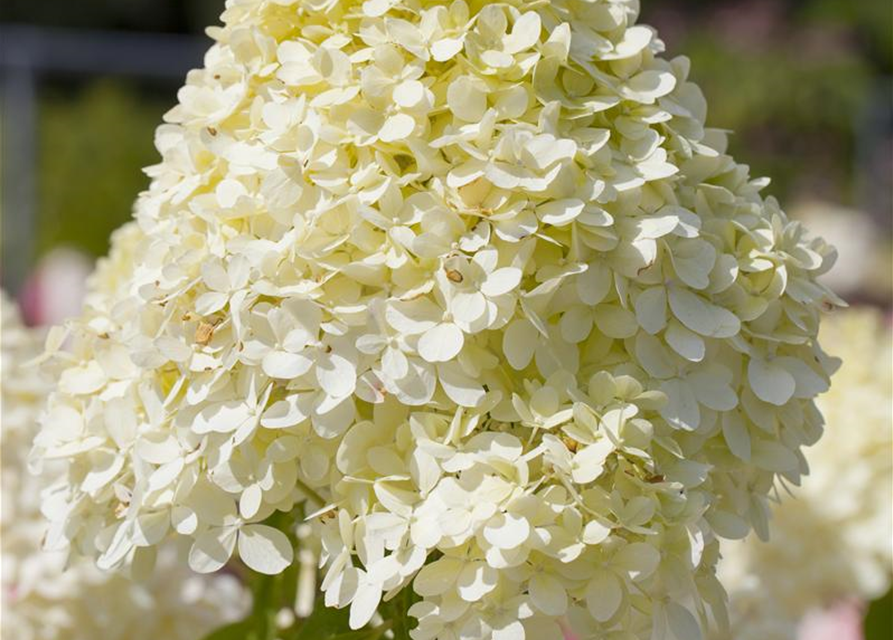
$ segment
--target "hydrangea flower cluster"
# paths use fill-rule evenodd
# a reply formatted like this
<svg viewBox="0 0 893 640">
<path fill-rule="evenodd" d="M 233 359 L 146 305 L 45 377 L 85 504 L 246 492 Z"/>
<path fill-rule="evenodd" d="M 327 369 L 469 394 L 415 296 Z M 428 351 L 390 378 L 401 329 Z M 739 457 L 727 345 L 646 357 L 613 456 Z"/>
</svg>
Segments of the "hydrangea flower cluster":
<svg viewBox="0 0 893 640">
<path fill-rule="evenodd" d="M 777 474 L 796 484 L 806 467 L 799 448 L 818 439 L 822 422 L 811 398 L 827 388 L 827 363 L 815 340 L 820 309 L 836 300 L 815 278 L 833 263 L 833 251 L 805 234 L 726 152 L 724 134 L 704 127 L 706 105 L 684 58 L 662 59 L 663 42 L 637 19 L 636 0 L 510 2 L 391 0 L 230 0 L 203 69 L 192 71 L 155 139 L 163 162 L 147 170 L 153 182 L 136 204 L 136 223 L 120 233 L 85 317 L 70 326 L 73 341 L 35 455 L 68 460 L 68 478 L 47 495 L 52 542 L 96 558 L 106 568 L 126 565 L 170 535 L 191 538 L 190 566 L 201 571 L 219 570 L 236 553 L 253 570 L 276 574 L 294 561 L 286 536 L 264 521 L 309 498 L 323 548 L 325 602 L 349 610 L 354 629 L 368 623 L 381 601 L 410 588 L 422 599 L 411 608 L 416 640 L 557 638 L 560 623 L 585 638 L 698 637 L 708 616 L 723 618 L 724 594 L 714 575 L 718 538 L 766 532 L 767 495 Z"/>
<path fill-rule="evenodd" d="M 842 357 L 843 363 L 833 379 L 830 391 L 817 401 L 829 425 L 824 438 L 806 454 L 811 476 L 773 509 L 772 538 L 769 543 L 749 540 L 723 544 L 719 575 L 730 594 L 733 634 L 718 636 L 739 639 L 788 640 L 796 637 L 798 625 L 810 610 L 829 607 L 854 598 L 866 601 L 882 596 L 891 585 L 893 557 L 893 488 L 889 482 L 893 469 L 893 439 L 890 391 L 893 386 L 893 332 L 879 313 L 867 309 L 842 312 L 822 326 L 821 336 L 829 351 Z"/>
<path fill-rule="evenodd" d="M 93 563 L 82 559 L 66 567 L 66 554 L 41 551 L 40 542 L 46 523 L 39 511 L 40 492 L 47 479 L 30 475 L 24 463 L 38 425 L 38 415 L 51 385 L 27 362 L 40 355 L 43 332 L 22 326 L 14 304 L 0 292 L 0 319 L 2 351 L 0 358 L 0 401 L 2 405 L 2 429 L 0 435 L 2 454 L 2 514 L 0 518 L 0 557 L 2 561 L 2 604 L 3 636 L 20 640 L 148 640 L 159 638 L 194 640 L 225 621 L 237 619 L 246 609 L 249 597 L 234 577 L 225 575 L 210 577 L 193 575 L 171 547 L 163 549 L 159 556 L 157 570 L 151 580 L 137 583 L 119 574 L 99 571 Z"/>
</svg>

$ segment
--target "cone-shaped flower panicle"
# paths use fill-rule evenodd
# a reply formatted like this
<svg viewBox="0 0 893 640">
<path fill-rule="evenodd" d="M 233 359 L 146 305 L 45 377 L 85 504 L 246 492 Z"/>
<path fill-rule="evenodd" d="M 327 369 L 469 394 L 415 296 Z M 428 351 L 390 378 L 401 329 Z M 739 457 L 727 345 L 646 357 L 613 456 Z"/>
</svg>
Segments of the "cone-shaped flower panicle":
<svg viewBox="0 0 893 640">
<path fill-rule="evenodd" d="M 212 572 L 237 555 L 255 571 L 276 573 L 294 561 L 286 536 L 263 522 L 306 499 L 322 538 L 326 604 L 349 608 L 352 627 L 365 625 L 383 598 L 414 589 L 415 639 L 560 637 L 562 626 L 580 637 L 696 637 L 708 615 L 723 617 L 724 595 L 714 575 L 718 538 L 766 532 L 767 495 L 777 474 L 796 484 L 806 468 L 799 448 L 819 438 L 822 420 L 811 399 L 827 387 L 827 360 L 815 342 L 820 309 L 837 301 L 815 278 L 833 263 L 833 251 L 804 233 L 725 151 L 724 133 L 704 128 L 706 101 L 688 78 L 688 59 L 662 59 L 663 44 L 651 28 L 636 25 L 637 0 L 557 0 L 546 2 L 230 0 L 203 69 L 192 71 L 155 139 L 163 162 L 147 170 L 153 182 L 136 204 L 136 223 L 119 234 L 84 317 L 70 326 L 72 341 L 35 455 L 68 460 L 68 483 L 53 497 L 51 542 L 97 558 L 102 567 L 120 567 L 171 535 L 190 538 L 192 567 Z"/>
</svg>

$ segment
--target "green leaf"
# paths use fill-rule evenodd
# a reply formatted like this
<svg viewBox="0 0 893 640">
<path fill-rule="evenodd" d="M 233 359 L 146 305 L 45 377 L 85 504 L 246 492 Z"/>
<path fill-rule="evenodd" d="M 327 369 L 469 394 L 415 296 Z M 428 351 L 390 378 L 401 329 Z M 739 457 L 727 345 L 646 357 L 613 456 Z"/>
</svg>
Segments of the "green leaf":
<svg viewBox="0 0 893 640">
<path fill-rule="evenodd" d="M 871 603 L 867 612 L 864 625 L 865 636 L 865 640 L 888 640 L 893 629 L 893 589 L 883 597 Z"/>
</svg>

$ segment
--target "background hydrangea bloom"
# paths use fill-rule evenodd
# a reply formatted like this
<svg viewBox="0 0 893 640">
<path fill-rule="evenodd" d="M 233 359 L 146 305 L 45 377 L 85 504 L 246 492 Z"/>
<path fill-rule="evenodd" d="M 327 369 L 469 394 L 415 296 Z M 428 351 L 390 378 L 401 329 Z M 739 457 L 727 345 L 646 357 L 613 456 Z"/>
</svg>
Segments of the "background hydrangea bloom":
<svg viewBox="0 0 893 640">
<path fill-rule="evenodd" d="M 872 600 L 884 594 L 891 584 L 893 488 L 888 481 L 893 472 L 890 391 L 893 380 L 890 369 L 893 347 L 890 327 L 878 312 L 852 309 L 834 317 L 822 327 L 821 336 L 829 351 L 843 358 L 843 365 L 834 376 L 830 391 L 819 398 L 820 407 L 828 423 L 826 436 L 806 453 L 811 472 L 801 487 L 793 487 L 772 512 L 772 538 L 768 544 L 753 540 L 724 544 L 719 574 L 730 592 L 734 638 L 787 639 L 796 637 L 798 625 L 813 610 L 844 604 L 853 599 Z"/>
<path fill-rule="evenodd" d="M 830 362 L 815 343 L 820 308 L 837 301 L 815 278 L 831 266 L 834 252 L 804 233 L 725 151 L 724 133 L 704 128 L 706 106 L 683 58 L 662 59 L 663 44 L 649 27 L 636 25 L 636 1 L 531 3 L 230 0 L 203 69 L 192 71 L 155 139 L 163 162 L 147 170 L 153 183 L 137 202 L 135 223 L 119 234 L 82 319 L 69 325 L 73 345 L 58 355 L 63 369 L 34 456 L 68 460 L 68 479 L 46 493 L 50 545 L 95 557 L 103 568 L 127 566 L 169 536 L 191 539 L 190 566 L 213 572 L 237 554 L 254 571 L 277 574 L 294 561 L 289 539 L 267 520 L 278 511 L 290 512 L 305 501 L 322 541 L 326 605 L 350 608 L 351 627 L 365 626 L 382 602 L 408 587 L 422 599 L 411 608 L 417 640 L 463 637 L 502 640 L 558 636 L 561 624 L 583 637 L 699 637 L 709 617 L 724 619 L 724 593 L 714 574 L 719 538 L 767 533 L 767 495 L 778 475 L 796 484 L 807 468 L 799 447 L 817 441 L 823 424 L 812 398 L 826 388 Z"/>
<path fill-rule="evenodd" d="M 30 475 L 24 462 L 38 425 L 38 413 L 49 389 L 48 381 L 39 375 L 36 367 L 26 364 L 40 354 L 43 332 L 22 326 L 15 305 L 0 295 L 2 331 L 2 382 L 2 515 L 0 523 L 2 567 L 2 596 L 3 638 L 19 640 L 147 640 L 161 637 L 179 640 L 193 640 L 227 620 L 238 619 L 246 610 L 248 596 L 233 576 L 200 577 L 188 571 L 173 548 L 161 549 L 156 572 L 150 580 L 135 582 L 119 574 L 103 572 L 82 558 L 66 568 L 66 554 L 41 551 L 39 542 L 45 530 L 45 522 L 38 509 L 40 492 L 48 480 Z"/>
</svg>

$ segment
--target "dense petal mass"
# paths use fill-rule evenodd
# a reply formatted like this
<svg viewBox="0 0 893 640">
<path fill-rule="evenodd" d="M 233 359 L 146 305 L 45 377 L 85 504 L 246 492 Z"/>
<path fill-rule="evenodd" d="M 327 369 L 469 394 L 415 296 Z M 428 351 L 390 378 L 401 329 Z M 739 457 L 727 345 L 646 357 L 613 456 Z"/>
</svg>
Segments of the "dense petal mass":
<svg viewBox="0 0 893 640">
<path fill-rule="evenodd" d="M 34 364 L 44 342 L 44 330 L 23 326 L 15 304 L 0 290 L 0 372 L 2 476 L 2 516 L 0 520 L 0 554 L 2 558 L 2 605 L 3 635 L 17 638 L 60 640 L 152 640 L 161 637 L 177 640 L 191 640 L 245 614 L 251 597 L 231 575 L 197 576 L 188 570 L 183 552 L 166 543 L 158 552 L 154 576 L 139 582 L 119 573 L 100 571 L 89 558 L 71 558 L 65 549 L 40 549 L 47 526 L 39 508 L 41 490 L 49 496 L 59 496 L 59 465 L 54 461 L 36 461 L 37 468 L 29 469 L 27 458 L 43 403 L 52 386 Z M 96 494 L 109 485 L 121 473 L 126 456 L 108 447 L 93 451 L 93 465 L 84 478 L 83 490 Z M 159 519 L 145 513 L 132 533 L 144 545 L 155 545 L 165 536 L 170 517 Z M 115 402 L 109 402 L 109 430 L 120 445 L 132 440 L 131 420 L 117 412 Z M 78 414 L 57 407 L 51 419 L 58 429 L 68 420 L 78 421 Z M 149 458 L 163 468 L 164 447 L 150 446 Z M 62 337 L 55 329 L 46 337 L 48 346 L 60 343 Z M 152 563 L 156 549 L 148 549 L 140 561 Z"/>
<path fill-rule="evenodd" d="M 782 640 L 804 634 L 805 621 L 824 608 L 833 609 L 843 603 L 877 600 L 891 587 L 893 554 L 893 487 L 889 481 L 893 468 L 893 406 L 889 400 L 893 381 L 893 334 L 888 320 L 875 310 L 857 308 L 839 312 L 822 325 L 820 334 L 829 351 L 843 360 L 829 391 L 817 399 L 828 425 L 821 441 L 804 451 L 812 473 L 773 507 L 772 537 L 768 543 L 752 539 L 723 543 L 719 573 L 730 594 L 731 629 L 714 629 L 714 640 Z M 741 425 L 731 422 L 723 429 L 735 455 L 750 453 L 749 441 L 742 438 Z"/>
<path fill-rule="evenodd" d="M 685 58 L 665 59 L 658 34 L 637 22 L 636 0 L 558 0 L 540 3 L 419 0 L 229 0 L 203 68 L 192 72 L 155 140 L 163 160 L 147 170 L 153 182 L 137 201 L 135 222 L 120 231 L 93 281 L 93 293 L 59 362 L 61 379 L 35 453 L 68 461 L 66 489 L 47 504 L 57 543 L 121 566 L 150 543 L 136 525 L 149 515 L 166 523 L 156 531 L 193 540 L 195 562 L 210 570 L 235 555 L 259 571 L 280 571 L 292 558 L 262 522 L 308 498 L 299 487 L 309 487 L 328 504 L 314 524 L 324 544 L 326 603 L 351 609 L 351 625 L 364 626 L 379 605 L 403 588 L 416 589 L 414 639 L 535 638 L 569 624 L 584 637 L 659 637 L 692 632 L 711 616 L 721 620 L 724 597 L 714 577 L 719 536 L 766 533 L 767 495 L 777 474 L 796 485 L 806 470 L 799 448 L 818 439 L 822 421 L 811 400 L 827 383 L 829 366 L 815 340 L 821 308 L 838 302 L 816 279 L 833 263 L 833 250 L 805 233 L 726 152 L 725 133 L 705 128 L 705 105 Z M 128 416 L 125 429 L 109 416 Z"/>
</svg>

